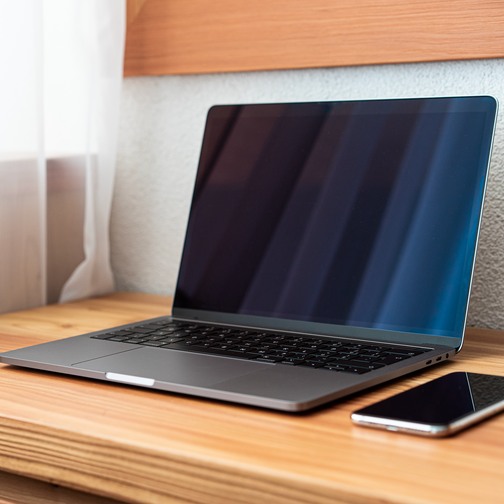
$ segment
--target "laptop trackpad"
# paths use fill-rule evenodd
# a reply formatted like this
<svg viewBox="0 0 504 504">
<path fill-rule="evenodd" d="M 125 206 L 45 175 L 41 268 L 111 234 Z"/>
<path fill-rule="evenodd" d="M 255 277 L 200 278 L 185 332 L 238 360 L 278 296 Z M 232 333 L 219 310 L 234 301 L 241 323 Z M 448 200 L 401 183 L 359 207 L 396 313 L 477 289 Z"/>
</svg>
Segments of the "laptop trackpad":
<svg viewBox="0 0 504 504">
<path fill-rule="evenodd" d="M 265 364 L 221 357 L 142 347 L 137 350 L 116 354 L 72 365 L 76 368 L 101 372 L 121 374 L 156 380 L 162 382 L 205 387 L 227 380 L 248 374 L 271 366 Z"/>
</svg>

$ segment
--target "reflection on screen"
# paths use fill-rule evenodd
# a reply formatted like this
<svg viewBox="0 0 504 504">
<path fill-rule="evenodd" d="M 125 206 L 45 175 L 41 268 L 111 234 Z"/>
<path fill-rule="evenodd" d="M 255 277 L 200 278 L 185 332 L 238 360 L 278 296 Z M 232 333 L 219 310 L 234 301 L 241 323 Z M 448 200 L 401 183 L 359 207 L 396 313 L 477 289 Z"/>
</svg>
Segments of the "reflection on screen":
<svg viewBox="0 0 504 504">
<path fill-rule="evenodd" d="M 182 308 L 244 314 L 459 337 L 463 328 L 493 125 L 494 101 L 490 98 L 460 98 L 233 106 L 214 107 L 209 113 L 174 306 Z"/>
</svg>

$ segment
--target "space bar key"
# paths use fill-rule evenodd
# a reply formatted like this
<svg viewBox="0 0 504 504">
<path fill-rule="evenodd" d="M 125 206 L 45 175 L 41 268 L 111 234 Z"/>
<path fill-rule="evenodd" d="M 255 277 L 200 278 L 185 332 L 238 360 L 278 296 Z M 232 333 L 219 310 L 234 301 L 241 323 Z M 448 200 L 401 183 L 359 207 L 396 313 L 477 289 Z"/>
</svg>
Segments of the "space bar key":
<svg viewBox="0 0 504 504">
<path fill-rule="evenodd" d="M 174 343 L 163 347 L 168 349 L 179 350 L 191 352 L 203 353 L 246 359 L 253 359 L 257 357 L 256 355 L 252 355 L 244 352 L 239 352 L 231 350 L 221 350 L 221 349 L 195 345 L 187 345 L 178 343 Z"/>
</svg>

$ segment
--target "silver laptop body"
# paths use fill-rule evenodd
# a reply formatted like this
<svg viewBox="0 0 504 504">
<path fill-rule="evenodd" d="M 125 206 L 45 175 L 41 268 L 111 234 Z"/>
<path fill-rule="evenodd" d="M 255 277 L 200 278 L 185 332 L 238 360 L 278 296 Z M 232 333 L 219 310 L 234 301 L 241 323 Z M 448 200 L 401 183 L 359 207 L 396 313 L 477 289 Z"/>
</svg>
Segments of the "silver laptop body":
<svg viewBox="0 0 504 504">
<path fill-rule="evenodd" d="M 172 315 L 3 353 L 0 360 L 8 364 L 191 395 L 288 411 L 303 411 L 454 357 L 462 345 L 498 104 L 492 96 L 465 97 L 215 106 L 209 110 L 177 286 Z"/>
</svg>

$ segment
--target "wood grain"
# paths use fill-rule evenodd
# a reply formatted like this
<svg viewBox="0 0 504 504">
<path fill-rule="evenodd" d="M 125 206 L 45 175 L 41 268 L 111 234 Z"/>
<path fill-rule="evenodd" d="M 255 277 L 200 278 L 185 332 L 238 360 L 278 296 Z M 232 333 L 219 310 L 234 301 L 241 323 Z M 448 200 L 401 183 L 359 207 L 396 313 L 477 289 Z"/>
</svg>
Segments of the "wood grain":
<svg viewBox="0 0 504 504">
<path fill-rule="evenodd" d="M 463 351 L 452 361 L 306 414 L 293 415 L 105 383 L 0 365 L 0 470 L 60 485 L 71 489 L 134 503 L 258 503 L 263 502 L 316 504 L 353 503 L 501 503 L 504 490 L 504 415 L 498 416 L 450 439 L 431 440 L 355 427 L 350 424 L 349 413 L 355 409 L 432 378 L 457 370 L 491 373 L 504 375 L 504 332 L 469 328 Z M 164 314 L 169 311 L 170 299 L 159 296 L 119 293 L 104 297 L 0 316 L 0 351 Z"/>
<path fill-rule="evenodd" d="M 486 58 L 498 58 L 504 56 L 504 4 L 497 0 L 410 0 L 406 2 L 398 0 L 256 0 L 245 2 L 230 0 L 128 0 L 128 23 L 124 69 L 125 76 L 222 72 L 376 64 Z"/>
<path fill-rule="evenodd" d="M 0 472 L 0 494 L 5 499 L 0 498 L 0 504 L 55 504 L 59 503 L 64 504 L 70 503 L 77 504 L 119 504 L 119 501 L 100 497 L 73 490 L 54 484 L 38 481 L 10 473 Z"/>
<path fill-rule="evenodd" d="M 146 0 L 127 0 L 127 26 L 131 25 L 136 19 L 139 13 L 145 4 Z"/>
</svg>

